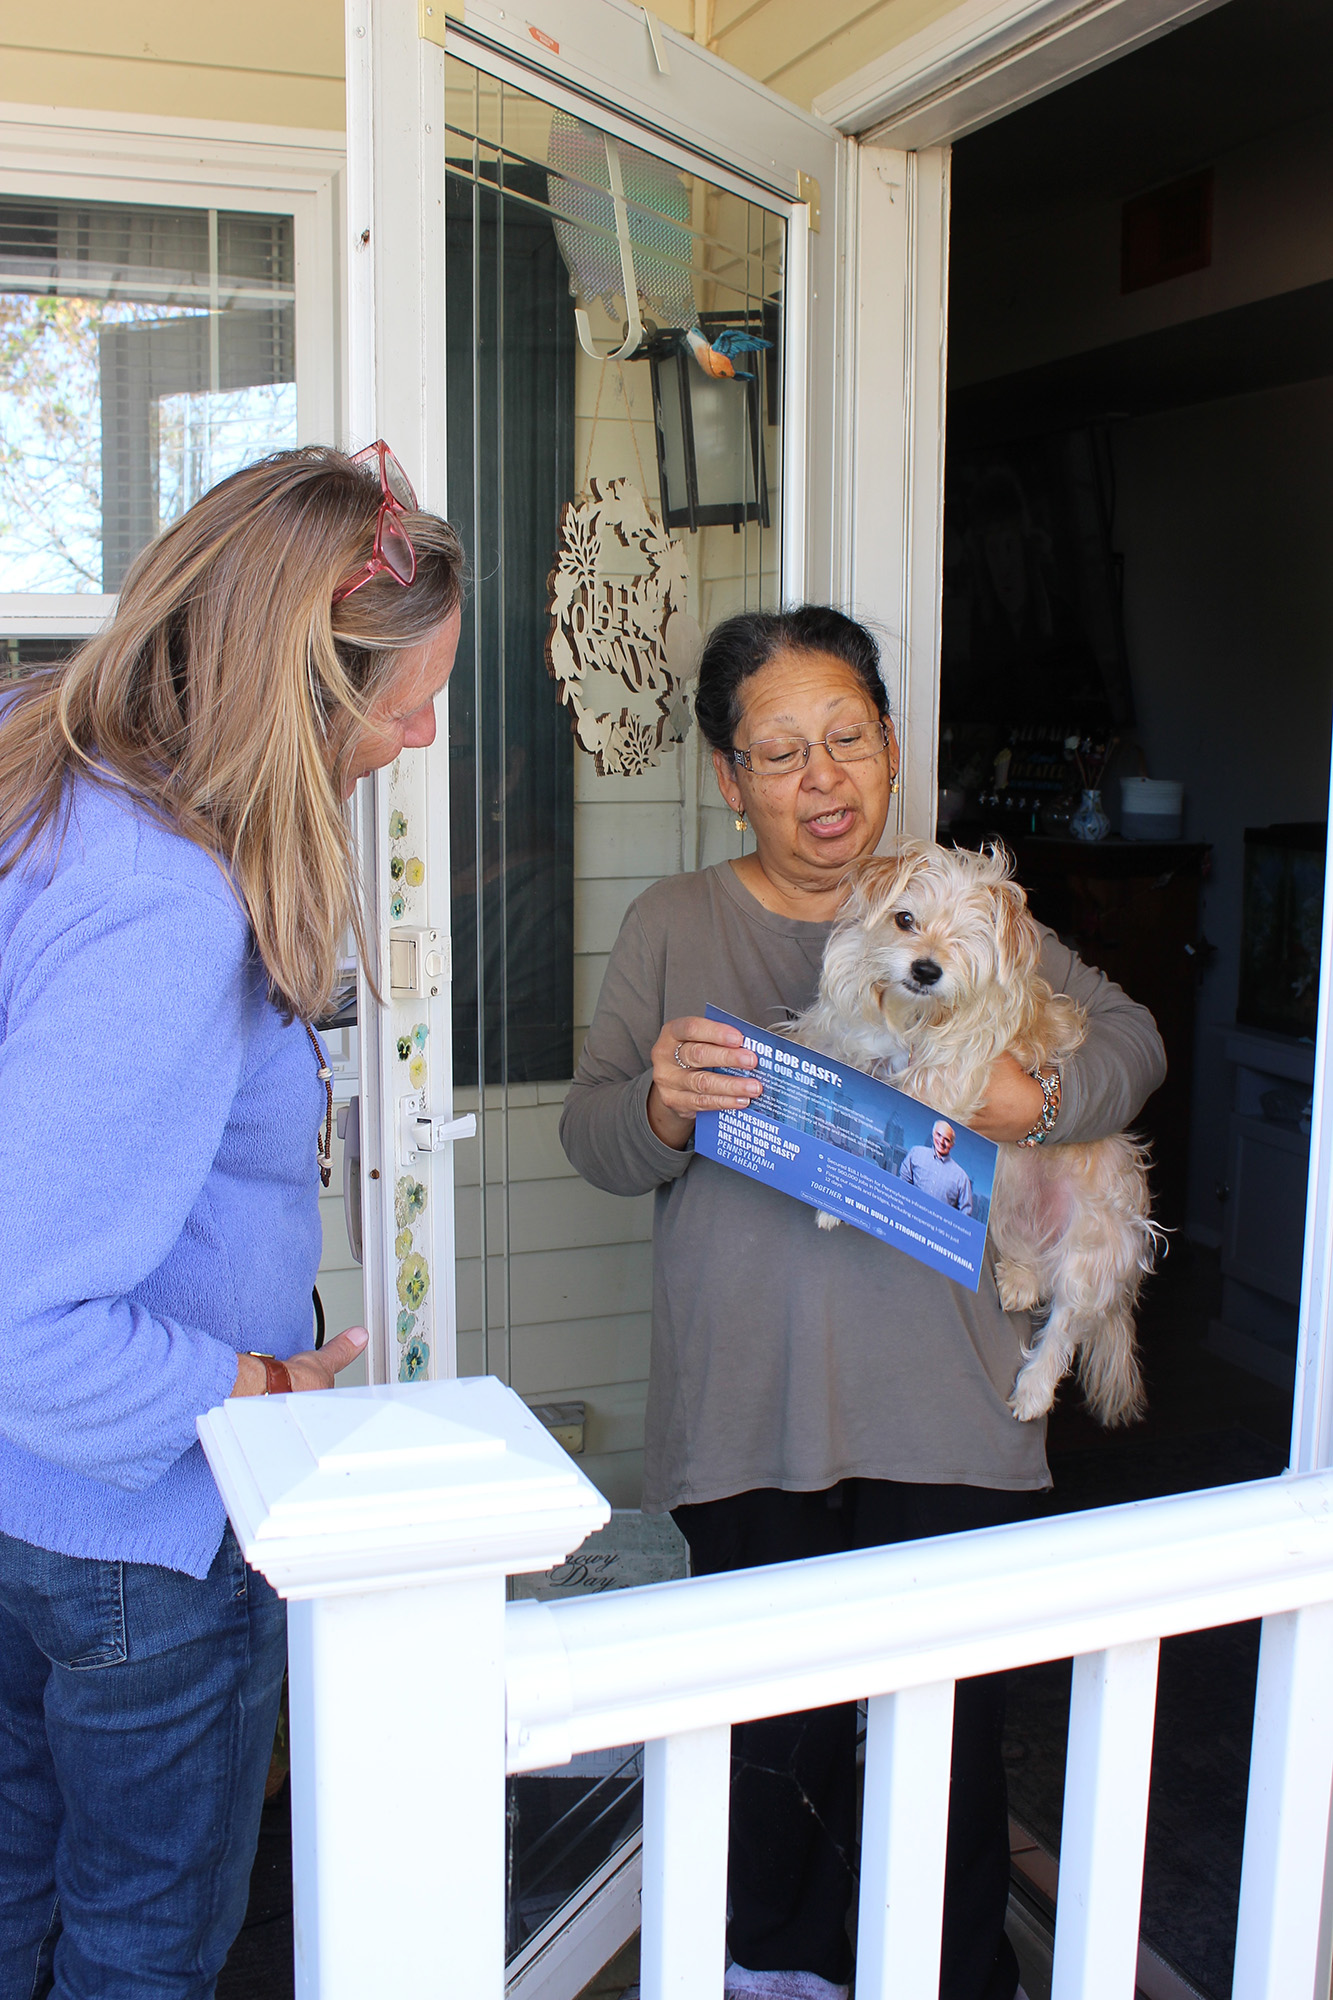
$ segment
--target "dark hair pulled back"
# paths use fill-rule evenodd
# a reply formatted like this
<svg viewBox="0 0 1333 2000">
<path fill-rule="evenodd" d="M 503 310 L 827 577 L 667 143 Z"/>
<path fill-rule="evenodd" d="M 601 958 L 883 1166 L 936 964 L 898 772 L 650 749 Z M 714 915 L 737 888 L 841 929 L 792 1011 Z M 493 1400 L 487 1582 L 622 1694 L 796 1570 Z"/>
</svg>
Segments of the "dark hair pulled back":
<svg viewBox="0 0 1333 2000">
<path fill-rule="evenodd" d="M 888 696 L 881 674 L 879 645 L 868 629 L 831 606 L 808 604 L 783 611 L 754 611 L 737 614 L 716 626 L 706 639 L 702 653 L 694 706 L 699 727 L 714 750 L 730 751 L 741 712 L 740 690 L 745 682 L 780 653 L 823 653 L 839 659 L 855 673 L 881 716 L 890 715 Z"/>
</svg>

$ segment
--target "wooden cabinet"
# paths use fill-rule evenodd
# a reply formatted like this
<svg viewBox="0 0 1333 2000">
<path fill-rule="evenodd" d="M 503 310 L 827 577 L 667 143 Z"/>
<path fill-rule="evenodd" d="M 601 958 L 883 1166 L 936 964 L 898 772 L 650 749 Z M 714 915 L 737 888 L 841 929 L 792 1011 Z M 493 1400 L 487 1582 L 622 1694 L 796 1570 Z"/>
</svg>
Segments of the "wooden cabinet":
<svg viewBox="0 0 1333 2000">
<path fill-rule="evenodd" d="M 1034 914 L 1153 1013 L 1167 1051 L 1168 1075 L 1134 1126 L 1153 1143 L 1155 1213 L 1167 1225 L 1181 1225 L 1185 1216 L 1197 993 L 1199 980 L 1199 896 L 1211 849 L 1203 844 L 1130 842 L 1111 838 L 1098 844 L 1021 835 L 1009 841 Z"/>
<path fill-rule="evenodd" d="M 1311 1104 L 1315 1067 L 1314 1045 L 1296 1038 L 1237 1027 L 1226 1036 L 1225 1055 L 1234 1068 L 1221 1265 L 1223 1277 L 1221 1318 L 1210 1323 L 1207 1346 L 1224 1358 L 1287 1389 L 1293 1384 L 1303 1257 Z"/>
</svg>

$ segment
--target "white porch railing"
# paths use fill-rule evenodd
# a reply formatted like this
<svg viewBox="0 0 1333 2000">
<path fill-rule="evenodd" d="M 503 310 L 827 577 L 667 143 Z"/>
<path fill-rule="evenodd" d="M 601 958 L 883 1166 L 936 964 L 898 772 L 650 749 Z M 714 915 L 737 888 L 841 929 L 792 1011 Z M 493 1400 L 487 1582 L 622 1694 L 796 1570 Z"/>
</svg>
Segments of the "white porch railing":
<svg viewBox="0 0 1333 2000">
<path fill-rule="evenodd" d="M 1052 2000 L 1133 2000 L 1159 1639 L 1185 1631 L 1263 1617 L 1233 2000 L 1315 2000 L 1333 1771 L 1333 1473 L 1308 1474 L 932 1541 L 553 1604 L 504 1604 L 504 1574 L 550 1567 L 608 1517 L 606 1504 L 513 1395 L 491 1380 L 463 1381 L 230 1403 L 200 1422 L 206 1449 L 248 1559 L 289 1597 L 297 1985 L 299 2000 L 363 2000 L 370 1994 L 500 2000 L 504 1989 L 504 1778 L 591 1750 L 645 1741 L 641 1978 L 644 2000 L 717 2000 L 723 1979 L 729 1724 L 783 1711 L 869 1696 L 857 1965 L 857 2000 L 936 2000 L 954 1679 L 1074 1655 Z"/>
</svg>

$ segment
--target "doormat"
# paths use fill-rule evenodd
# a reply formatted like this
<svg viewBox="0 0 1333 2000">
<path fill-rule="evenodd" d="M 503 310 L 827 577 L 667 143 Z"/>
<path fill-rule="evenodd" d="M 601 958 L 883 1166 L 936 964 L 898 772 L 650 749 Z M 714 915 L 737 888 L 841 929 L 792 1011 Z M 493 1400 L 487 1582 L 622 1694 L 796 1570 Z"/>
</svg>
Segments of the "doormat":
<svg viewBox="0 0 1333 2000">
<path fill-rule="evenodd" d="M 579 1754 L 561 1766 L 509 1779 L 509 1877 L 508 1940 L 510 1957 L 531 1940 L 641 1823 L 643 1746 L 635 1744 Z M 511 1579 L 511 1598 L 550 1602 L 680 1579 L 687 1574 L 687 1544 L 669 1516 L 646 1515 L 637 1510 L 615 1510 L 607 1526 L 590 1536 L 569 1558 L 549 1571 Z"/>
<path fill-rule="evenodd" d="M 669 1515 L 647 1515 L 638 1510 L 616 1509 L 606 1527 L 590 1535 L 575 1553 L 551 1570 L 511 1579 L 511 1598 L 556 1601 L 597 1592 L 680 1579 L 687 1574 L 687 1543 Z"/>
<path fill-rule="evenodd" d="M 292 2000 L 294 1989 L 292 1918 L 292 1854 L 289 1781 L 263 1809 L 255 1859 L 252 1869 L 246 1918 L 216 1983 L 215 2000 Z"/>
</svg>

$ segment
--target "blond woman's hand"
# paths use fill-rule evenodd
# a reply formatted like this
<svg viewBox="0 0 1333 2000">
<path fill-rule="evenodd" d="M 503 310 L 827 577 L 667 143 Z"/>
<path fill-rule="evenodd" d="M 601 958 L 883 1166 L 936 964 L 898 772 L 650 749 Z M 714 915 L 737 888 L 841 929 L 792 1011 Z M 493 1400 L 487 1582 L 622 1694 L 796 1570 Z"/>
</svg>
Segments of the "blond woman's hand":
<svg viewBox="0 0 1333 2000">
<path fill-rule="evenodd" d="M 365 1349 L 369 1339 L 368 1330 L 362 1325 L 344 1330 L 321 1348 L 302 1351 L 286 1359 L 286 1364 L 294 1391 L 309 1391 L 332 1388 L 337 1375 Z M 233 1396 L 265 1394 L 267 1375 L 263 1361 L 250 1354 L 240 1354 L 238 1358 L 236 1382 L 231 1392 Z"/>
</svg>

